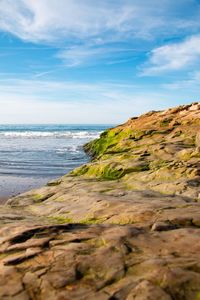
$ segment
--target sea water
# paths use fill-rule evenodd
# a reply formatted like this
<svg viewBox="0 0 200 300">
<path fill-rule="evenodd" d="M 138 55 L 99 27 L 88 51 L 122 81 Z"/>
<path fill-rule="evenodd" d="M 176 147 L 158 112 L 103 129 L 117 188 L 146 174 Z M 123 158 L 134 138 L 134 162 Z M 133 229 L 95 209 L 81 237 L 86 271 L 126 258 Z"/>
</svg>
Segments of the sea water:
<svg viewBox="0 0 200 300">
<path fill-rule="evenodd" d="M 107 128 L 112 127 L 112 125 L 0 125 L 0 196 L 11 196 L 30 189 L 42 186 L 48 182 L 48 181 L 63 175 L 78 166 L 87 162 L 89 158 L 83 151 L 83 145 L 91 140 L 99 137 L 100 133 Z"/>
</svg>

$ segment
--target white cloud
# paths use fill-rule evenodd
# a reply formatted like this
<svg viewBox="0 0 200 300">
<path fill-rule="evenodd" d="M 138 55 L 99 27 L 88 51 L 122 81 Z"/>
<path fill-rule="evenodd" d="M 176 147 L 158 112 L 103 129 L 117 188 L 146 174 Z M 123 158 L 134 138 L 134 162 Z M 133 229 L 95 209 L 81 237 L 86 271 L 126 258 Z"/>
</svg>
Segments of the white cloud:
<svg viewBox="0 0 200 300">
<path fill-rule="evenodd" d="M 0 12 L 1 16 L 0 24 L 0 28 L 13 34 L 23 39 L 33 41 L 52 41 L 61 40 L 63 37 L 69 39 L 74 37 L 79 38 L 94 37 L 99 35 L 103 31 L 123 31 L 128 29 L 128 23 L 134 14 L 134 6 L 129 5 L 127 1 L 123 1 L 116 4 L 112 1 L 95 1 L 87 0 L 83 1 L 79 0 L 26 0 L 1 0 Z"/>
<path fill-rule="evenodd" d="M 38 78 L 43 77 L 54 72 L 54 70 L 48 70 L 50 71 L 39 72 L 34 74 L 33 77 L 34 78 Z"/>
<path fill-rule="evenodd" d="M 138 51 L 143 51 L 149 49 L 149 43 L 159 37 L 167 37 L 189 31 L 194 32 L 200 27 L 198 5 L 195 0 L 184 0 L 180 1 L 166 0 L 115 0 L 100 0 L 6 0 L 0 0 L 0 31 L 7 32 L 23 40 L 41 44 L 53 45 L 62 50 L 58 52 L 58 57 L 64 60 L 66 66 L 77 66 L 87 63 L 95 58 L 100 61 L 107 58 L 108 64 L 114 52 L 113 48 L 119 48 L 118 42 L 125 48 L 129 45 L 134 44 Z M 150 66 L 147 71 L 152 73 L 164 70 L 166 66 L 159 67 L 160 60 L 167 55 L 168 49 L 160 47 L 151 53 Z M 191 8 L 192 20 L 184 13 Z M 118 62 L 118 57 L 114 57 L 114 61 Z M 175 62 L 172 67 L 176 67 Z"/>
<path fill-rule="evenodd" d="M 190 67 L 196 63 L 200 61 L 200 35 L 196 35 L 188 38 L 182 42 L 171 44 L 156 48 L 150 52 L 150 58 L 143 71 L 141 75 L 154 75 L 166 72 L 177 71 Z"/>
<path fill-rule="evenodd" d="M 126 59 L 128 55 L 129 57 L 133 55 L 134 50 L 133 48 L 107 47 L 103 47 L 75 46 L 73 47 L 67 48 L 59 52 L 58 51 L 57 57 L 62 59 L 64 62 L 65 66 L 71 67 L 75 67 L 80 65 L 89 64 L 101 64 L 104 62 L 108 63 L 109 61 L 113 61 L 114 59 L 114 63 L 116 63 L 121 60 L 122 55 L 126 55 Z"/>
<path fill-rule="evenodd" d="M 67 67 L 74 67 L 78 66 L 82 64 L 88 63 L 89 60 L 90 62 L 93 60 L 99 61 L 97 60 L 102 57 L 106 54 L 107 55 L 109 51 L 109 50 L 102 48 L 91 47 L 81 46 L 76 46 L 60 51 L 57 56 L 57 57 L 62 59 Z"/>
<path fill-rule="evenodd" d="M 140 1 L 138 0 L 123 0 L 111 1 L 103 0 L 99 1 L 95 0 L 7 0 L 1 0 L 0 5 L 0 29 L 9 32 L 22 39 L 34 42 L 62 42 L 68 40 L 84 40 L 88 37 L 93 44 L 104 43 L 106 41 L 120 40 L 121 41 L 128 38 L 133 39 L 136 37 L 140 39 L 148 39 L 160 35 L 175 32 L 181 28 L 187 29 L 187 27 L 199 27 L 199 23 L 194 13 L 193 17 L 193 21 L 191 26 L 191 20 L 184 19 L 181 13 L 175 16 L 171 15 L 174 9 L 178 11 L 184 9 L 186 3 L 191 6 L 195 4 L 194 0 L 187 1 L 183 0 L 178 4 L 171 0 L 152 0 L 151 3 L 147 0 Z"/>
</svg>

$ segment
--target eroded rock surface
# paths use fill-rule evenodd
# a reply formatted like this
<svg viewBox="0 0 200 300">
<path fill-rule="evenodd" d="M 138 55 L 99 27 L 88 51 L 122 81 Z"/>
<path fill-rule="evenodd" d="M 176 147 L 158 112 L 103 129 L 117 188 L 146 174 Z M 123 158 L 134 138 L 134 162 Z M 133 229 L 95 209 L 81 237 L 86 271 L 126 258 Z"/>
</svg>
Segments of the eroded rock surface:
<svg viewBox="0 0 200 300">
<path fill-rule="evenodd" d="M 74 170 L 70 174 L 51 182 L 43 188 L 31 191 L 10 199 L 5 206 L 0 206 L 0 299 L 90 299 L 115 300 L 119 299 L 154 300 L 200 300 L 200 148 L 199 140 L 200 128 L 200 103 L 175 108 L 162 112 L 151 112 L 140 117 L 131 119 L 126 123 L 103 133 L 99 139 L 87 144 L 84 148 L 94 157 L 90 163 Z"/>
</svg>

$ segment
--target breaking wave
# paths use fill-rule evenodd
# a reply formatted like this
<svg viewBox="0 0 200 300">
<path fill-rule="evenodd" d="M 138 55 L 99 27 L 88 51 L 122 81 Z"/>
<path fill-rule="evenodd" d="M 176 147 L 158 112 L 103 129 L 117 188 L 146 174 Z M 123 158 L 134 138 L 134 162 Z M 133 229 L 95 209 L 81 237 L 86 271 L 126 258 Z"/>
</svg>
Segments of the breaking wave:
<svg viewBox="0 0 200 300">
<path fill-rule="evenodd" d="M 77 132 L 71 131 L 56 131 L 52 132 L 48 131 L 0 131 L 0 136 L 4 137 L 17 138 L 61 138 L 80 139 L 93 139 L 98 138 L 101 132 L 83 131 L 75 131 Z"/>
</svg>

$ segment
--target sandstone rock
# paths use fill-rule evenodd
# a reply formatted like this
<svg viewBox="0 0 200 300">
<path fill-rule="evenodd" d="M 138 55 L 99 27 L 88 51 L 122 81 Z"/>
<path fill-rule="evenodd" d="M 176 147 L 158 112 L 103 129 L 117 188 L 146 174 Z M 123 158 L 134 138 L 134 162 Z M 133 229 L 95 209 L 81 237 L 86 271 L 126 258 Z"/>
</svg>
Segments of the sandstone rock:
<svg viewBox="0 0 200 300">
<path fill-rule="evenodd" d="M 54 180 L 44 187 L 17 196 L 9 200 L 6 205 L 0 207 L 0 299 L 7 300 L 46 299 L 51 300 L 72 299 L 79 300 L 144 299 L 183 300 L 200 299 L 200 204 L 199 200 L 200 190 L 200 158 L 199 154 L 200 110 L 199 103 L 177 107 L 161 112 L 151 112 L 130 120 L 126 123 L 104 132 L 100 138 L 87 144 L 84 148 L 92 155 L 93 160 L 59 179 Z"/>
<path fill-rule="evenodd" d="M 198 132 L 196 136 L 196 145 L 199 149 L 200 147 L 200 132 Z"/>
<path fill-rule="evenodd" d="M 176 225 L 163 222 L 157 222 L 153 224 L 151 230 L 154 231 L 164 231 L 176 229 L 177 227 Z"/>
<path fill-rule="evenodd" d="M 143 281 L 137 285 L 130 293 L 126 299 L 127 300 L 147 300 L 145 299 L 154 300 L 170 300 L 172 299 L 169 294 L 168 294 L 165 292 L 158 286 L 152 284 L 148 281 Z"/>
</svg>

